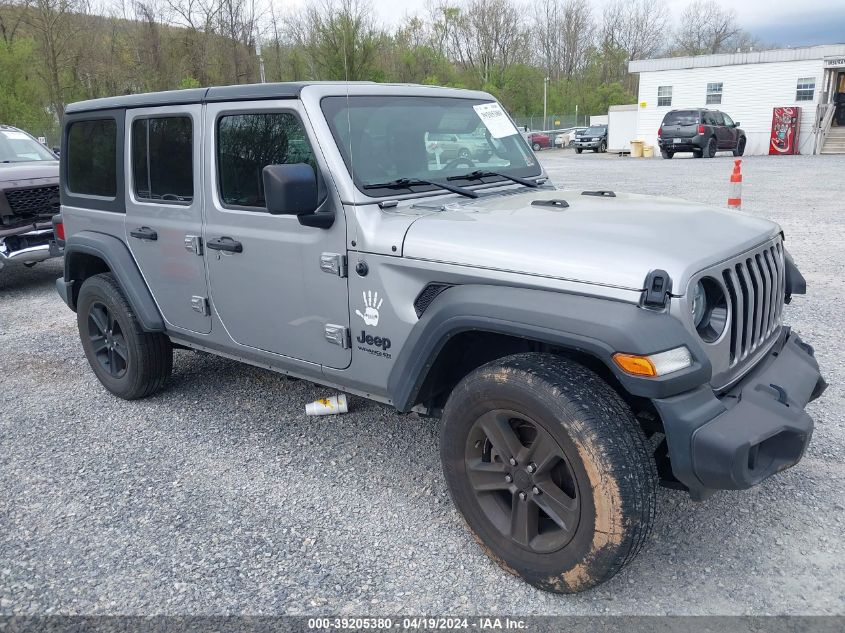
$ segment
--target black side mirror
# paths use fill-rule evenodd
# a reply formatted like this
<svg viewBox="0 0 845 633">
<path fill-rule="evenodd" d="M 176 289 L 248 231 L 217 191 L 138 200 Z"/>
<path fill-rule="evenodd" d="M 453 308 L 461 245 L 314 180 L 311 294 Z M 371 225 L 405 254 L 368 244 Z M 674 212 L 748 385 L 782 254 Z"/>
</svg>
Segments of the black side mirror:
<svg viewBox="0 0 845 633">
<path fill-rule="evenodd" d="M 316 213 L 319 204 L 316 174 L 310 165 L 302 163 L 265 166 L 262 172 L 266 205 L 269 213 L 275 215 L 296 215 L 302 225 L 323 228 L 329 228 L 334 222 L 334 213 Z"/>
<path fill-rule="evenodd" d="M 740 126 L 740 122 L 734 122 L 733 127 L 736 128 Z"/>
</svg>

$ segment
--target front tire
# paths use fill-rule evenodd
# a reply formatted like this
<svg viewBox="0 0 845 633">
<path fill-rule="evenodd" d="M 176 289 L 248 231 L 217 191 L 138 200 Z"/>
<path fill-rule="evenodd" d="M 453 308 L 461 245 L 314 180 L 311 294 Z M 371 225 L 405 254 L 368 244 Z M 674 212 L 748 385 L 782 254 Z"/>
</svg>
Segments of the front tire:
<svg viewBox="0 0 845 633">
<path fill-rule="evenodd" d="M 98 379 L 108 391 L 121 398 L 131 400 L 149 396 L 161 389 L 172 372 L 172 344 L 164 334 L 145 332 L 141 326 L 115 278 L 109 273 L 89 277 L 81 286 L 77 303 L 77 322 L 83 349 L 90 365 Z"/>
<path fill-rule="evenodd" d="M 606 153 L 607 149 L 607 145 L 605 141 L 600 142 L 599 151 L 601 153 Z"/>
<path fill-rule="evenodd" d="M 636 555 L 647 538 L 655 516 L 657 477 L 653 459 L 643 432 L 619 395 L 595 373 L 576 363 L 551 354 L 525 353 L 494 361 L 470 373 L 454 389 L 444 409 L 440 433 L 441 458 L 450 495 L 478 543 L 501 567 L 543 590 L 564 593 L 580 592 L 608 580 Z"/>
<path fill-rule="evenodd" d="M 536 152 L 536 151 L 540 151 L 541 147 L 540 143 L 534 142 L 532 145 L 533 150 Z"/>
<path fill-rule="evenodd" d="M 575 150 L 577 154 L 581 154 L 583 150 L 583 148 L 576 148 Z"/>
</svg>

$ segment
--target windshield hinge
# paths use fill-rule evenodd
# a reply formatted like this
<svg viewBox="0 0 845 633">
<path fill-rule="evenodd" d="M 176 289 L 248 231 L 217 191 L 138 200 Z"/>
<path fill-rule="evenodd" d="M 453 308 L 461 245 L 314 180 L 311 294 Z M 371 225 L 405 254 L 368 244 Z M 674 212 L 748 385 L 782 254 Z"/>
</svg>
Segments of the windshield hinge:
<svg viewBox="0 0 845 633">
<path fill-rule="evenodd" d="M 322 253 L 320 257 L 320 269 L 324 272 L 336 275 L 343 278 L 347 277 L 347 258 L 343 255 L 335 253 Z"/>
<path fill-rule="evenodd" d="M 672 289 L 672 279 L 666 271 L 658 269 L 649 272 L 645 281 L 645 288 L 643 292 L 643 306 L 650 308 L 665 308 Z"/>
</svg>

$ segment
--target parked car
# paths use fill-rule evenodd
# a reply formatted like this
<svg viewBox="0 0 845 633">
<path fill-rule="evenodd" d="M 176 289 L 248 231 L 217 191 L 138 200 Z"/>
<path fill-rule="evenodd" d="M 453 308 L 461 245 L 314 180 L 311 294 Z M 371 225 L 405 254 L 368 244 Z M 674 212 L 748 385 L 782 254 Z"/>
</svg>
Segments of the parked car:
<svg viewBox="0 0 845 633">
<path fill-rule="evenodd" d="M 570 147 L 574 144 L 577 134 L 581 133 L 588 128 L 582 127 L 576 127 L 563 130 L 555 136 L 554 143 L 555 147 Z"/>
<path fill-rule="evenodd" d="M 551 141 L 548 134 L 541 132 L 530 132 L 525 136 L 534 151 L 539 151 L 539 150 L 551 147 Z"/>
<path fill-rule="evenodd" d="M 426 135 L 426 147 L 431 159 L 436 159 L 439 153 L 439 161 L 450 161 L 458 159 L 469 159 L 482 162 L 488 160 L 492 153 L 490 146 L 483 137 L 478 137 L 467 134 L 463 135 L 433 132 Z"/>
<path fill-rule="evenodd" d="M 37 140 L 26 132 L 8 125 L 0 125 L 0 271 L 9 263 L 21 263 L 30 267 L 55 255 L 55 250 L 51 255 L 50 244 L 54 237 L 51 219 L 59 210 L 59 165 L 57 157 Z"/>
<path fill-rule="evenodd" d="M 746 145 L 746 134 L 727 114 L 717 110 L 700 108 L 696 109 L 673 110 L 666 114 L 658 131 L 658 144 L 663 158 L 670 159 L 678 152 L 692 152 L 696 158 L 706 157 L 713 158 L 717 151 L 731 151 L 734 156 L 742 156 Z"/>
<path fill-rule="evenodd" d="M 746 489 L 799 462 L 810 440 L 814 424 L 804 407 L 826 389 L 811 347 L 781 321 L 784 303 L 805 292 L 804 280 L 784 247 L 782 227 L 763 218 L 680 200 L 607 191 L 557 190 L 500 104 L 489 93 L 423 86 L 358 83 L 293 83 L 223 87 L 115 97 L 70 104 L 63 117 L 62 218 L 66 239 L 65 269 L 56 289 L 76 316 L 82 350 L 103 388 L 122 399 L 144 398 L 164 388 L 172 371 L 174 347 L 203 350 L 309 380 L 396 408 L 439 418 L 440 456 L 449 493 L 474 535 L 496 562 L 539 588 L 559 592 L 579 592 L 613 577 L 649 539 L 660 481 L 701 500 L 717 489 Z M 488 170 L 431 163 L 425 146 L 432 131 L 467 134 L 482 126 L 492 154 Z M 331 469 L 315 446 L 307 459 Z M 229 411 L 205 407 L 201 415 L 225 417 Z"/>
<path fill-rule="evenodd" d="M 607 125 L 591 126 L 580 133 L 576 135 L 574 146 L 578 154 L 582 153 L 584 149 L 590 149 L 594 152 L 606 152 L 607 148 L 607 139 L 608 129 Z"/>
</svg>

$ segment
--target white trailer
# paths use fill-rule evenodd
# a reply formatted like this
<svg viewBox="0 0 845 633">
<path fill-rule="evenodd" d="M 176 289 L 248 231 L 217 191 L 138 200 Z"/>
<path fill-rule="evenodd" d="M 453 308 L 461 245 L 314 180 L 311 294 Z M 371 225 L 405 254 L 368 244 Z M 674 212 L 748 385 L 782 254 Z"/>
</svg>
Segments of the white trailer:
<svg viewBox="0 0 845 633">
<path fill-rule="evenodd" d="M 617 105 L 609 107 L 608 118 L 608 152 L 623 153 L 629 153 L 631 149 L 631 141 L 637 139 L 638 104 L 630 104 L 628 105 Z"/>
</svg>

